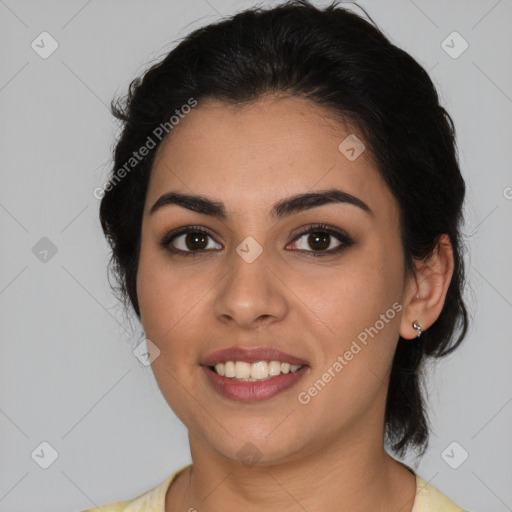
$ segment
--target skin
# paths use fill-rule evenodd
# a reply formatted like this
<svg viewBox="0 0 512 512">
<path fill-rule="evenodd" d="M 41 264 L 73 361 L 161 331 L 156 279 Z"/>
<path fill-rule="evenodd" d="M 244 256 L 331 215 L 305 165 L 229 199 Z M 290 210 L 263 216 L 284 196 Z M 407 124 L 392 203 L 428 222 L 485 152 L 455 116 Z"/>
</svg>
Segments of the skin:
<svg viewBox="0 0 512 512">
<path fill-rule="evenodd" d="M 203 100 L 176 126 L 157 153 L 146 197 L 137 285 L 142 323 L 147 337 L 161 350 L 152 366 L 158 386 L 169 405 L 187 427 L 193 464 L 176 478 L 166 494 L 166 510 L 250 511 L 412 511 L 416 490 L 415 476 L 387 454 L 383 447 L 385 402 L 392 359 L 400 335 L 409 340 L 417 336 L 412 324 L 417 319 L 425 331 L 440 315 L 453 271 L 453 257 L 449 240 L 444 234 L 429 263 L 416 262 L 416 273 L 406 275 L 399 233 L 398 205 L 370 158 L 369 149 L 350 162 L 337 147 L 352 130 L 329 116 L 329 112 L 303 98 L 266 96 L 239 109 L 211 99 Z M 198 364 L 208 353 L 235 345 L 245 347 L 269 345 L 309 361 L 308 371 L 294 387 L 270 399 L 255 403 L 242 403 L 220 396 L 210 385 Z M 289 196 L 334 187 L 345 191 L 364 201 L 373 210 L 373 216 L 352 205 L 339 203 L 319 206 L 276 221 L 268 215 L 274 203 Z M 396 301 L 403 307 L 325 387 L 305 405 L 298 402 L 298 393 L 309 389 L 365 329 L 374 324 Z M 308 244 L 308 234 L 296 239 L 298 227 L 321 222 L 346 231 L 355 242 L 340 253 L 322 257 L 309 256 L 318 246 Z M 159 240 L 174 229 L 196 224 L 210 231 L 207 249 L 191 258 L 172 255 L 159 245 Z M 229 217 L 224 221 L 172 204 L 150 215 L 149 209 L 162 194 L 171 191 L 203 195 L 224 203 Z M 264 252 L 249 264 L 235 250 L 248 235 L 256 239 Z M 254 464 L 244 464 L 236 453 L 249 442 L 256 446 L 261 458 Z M 172 243 L 183 250 L 197 251 L 180 237 Z M 339 240 L 331 235 L 329 249 L 339 245 Z"/>
</svg>

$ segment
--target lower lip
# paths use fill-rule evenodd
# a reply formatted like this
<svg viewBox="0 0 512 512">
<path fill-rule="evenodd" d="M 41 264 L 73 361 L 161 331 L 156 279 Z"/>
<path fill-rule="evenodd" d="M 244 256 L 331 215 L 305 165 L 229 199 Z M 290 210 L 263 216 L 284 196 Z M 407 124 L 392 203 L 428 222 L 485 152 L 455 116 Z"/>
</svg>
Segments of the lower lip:
<svg viewBox="0 0 512 512">
<path fill-rule="evenodd" d="M 207 366 L 201 366 L 209 381 L 215 390 L 220 394 L 228 398 L 239 401 L 248 402 L 255 402 L 269 399 L 286 390 L 293 386 L 296 382 L 302 378 L 308 367 L 304 366 L 295 372 L 286 374 L 281 374 L 264 381 L 254 381 L 250 382 L 240 381 L 236 381 L 218 374 L 212 370 Z"/>
</svg>

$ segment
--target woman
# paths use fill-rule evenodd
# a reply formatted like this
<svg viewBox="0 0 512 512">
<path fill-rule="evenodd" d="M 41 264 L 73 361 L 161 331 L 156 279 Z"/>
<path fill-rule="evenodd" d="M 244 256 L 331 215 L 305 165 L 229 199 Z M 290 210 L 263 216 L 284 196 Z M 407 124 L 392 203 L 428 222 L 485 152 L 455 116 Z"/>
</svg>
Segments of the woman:
<svg viewBox="0 0 512 512">
<path fill-rule="evenodd" d="M 269 9 L 250 10 L 193 32 L 163 59 L 131 84 L 126 102 L 113 108 L 125 126 L 115 149 L 115 163 L 109 183 L 102 189 L 101 224 L 113 251 L 113 264 L 123 300 L 134 309 L 144 328 L 148 360 L 164 398 L 188 429 L 192 462 L 140 497 L 100 508 L 104 511 L 328 510 L 345 511 L 461 511 L 459 506 L 386 451 L 385 444 L 400 457 L 410 449 L 425 453 L 429 430 L 420 385 L 424 360 L 446 356 L 462 342 L 469 322 L 462 298 L 464 272 L 460 232 L 465 186 L 458 165 L 452 119 L 442 107 L 428 74 L 412 57 L 395 46 L 372 24 L 335 4 L 322 9 L 297 0 Z"/>
</svg>

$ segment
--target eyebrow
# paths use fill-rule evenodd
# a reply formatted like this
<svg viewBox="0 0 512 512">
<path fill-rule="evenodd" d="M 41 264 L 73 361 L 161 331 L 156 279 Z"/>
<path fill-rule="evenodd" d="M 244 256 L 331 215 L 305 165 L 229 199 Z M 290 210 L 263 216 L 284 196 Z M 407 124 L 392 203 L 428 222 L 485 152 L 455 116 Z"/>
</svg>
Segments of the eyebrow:
<svg viewBox="0 0 512 512">
<path fill-rule="evenodd" d="M 313 208 L 328 204 L 341 203 L 349 204 L 357 207 L 369 214 L 373 216 L 373 212 L 367 204 L 360 199 L 348 193 L 338 189 L 333 188 L 327 190 L 295 195 L 284 199 L 275 204 L 270 213 L 271 217 L 278 219 Z M 152 215 L 157 211 L 169 205 L 177 205 L 195 212 L 225 220 L 227 219 L 227 214 L 226 209 L 223 203 L 201 195 L 193 195 L 174 192 L 169 192 L 162 195 L 153 205 L 150 210 L 149 214 Z"/>
</svg>

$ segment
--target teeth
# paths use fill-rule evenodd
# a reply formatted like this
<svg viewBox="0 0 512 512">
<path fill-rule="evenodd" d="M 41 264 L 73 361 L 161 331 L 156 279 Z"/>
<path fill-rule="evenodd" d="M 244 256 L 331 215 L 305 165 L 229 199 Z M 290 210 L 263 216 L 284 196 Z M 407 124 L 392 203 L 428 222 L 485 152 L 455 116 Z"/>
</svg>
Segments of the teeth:
<svg viewBox="0 0 512 512">
<path fill-rule="evenodd" d="M 269 364 L 265 361 L 262 361 L 254 363 L 250 366 L 251 368 L 250 373 L 250 377 L 257 380 L 267 378 L 269 375 Z"/>
<path fill-rule="evenodd" d="M 227 361 L 224 366 L 225 370 L 225 376 L 229 378 L 235 377 L 235 363 L 232 361 Z"/>
<path fill-rule="evenodd" d="M 259 361 L 255 363 L 250 363 L 242 361 L 227 361 L 224 363 L 219 363 L 215 365 L 215 370 L 219 375 L 237 380 L 246 381 L 266 380 L 282 373 L 284 374 L 293 373 L 302 367 L 301 365 L 292 365 L 286 362 L 274 361 Z"/>
<path fill-rule="evenodd" d="M 235 364 L 235 376 L 238 378 L 247 378 L 251 377 L 251 364 L 246 362 L 238 361 Z"/>
<path fill-rule="evenodd" d="M 225 374 L 225 365 L 221 363 L 218 364 L 214 366 L 216 371 L 219 375 L 224 376 Z"/>
<path fill-rule="evenodd" d="M 281 372 L 281 363 L 278 361 L 271 361 L 268 366 L 269 366 L 269 375 L 274 376 L 279 375 Z"/>
</svg>

